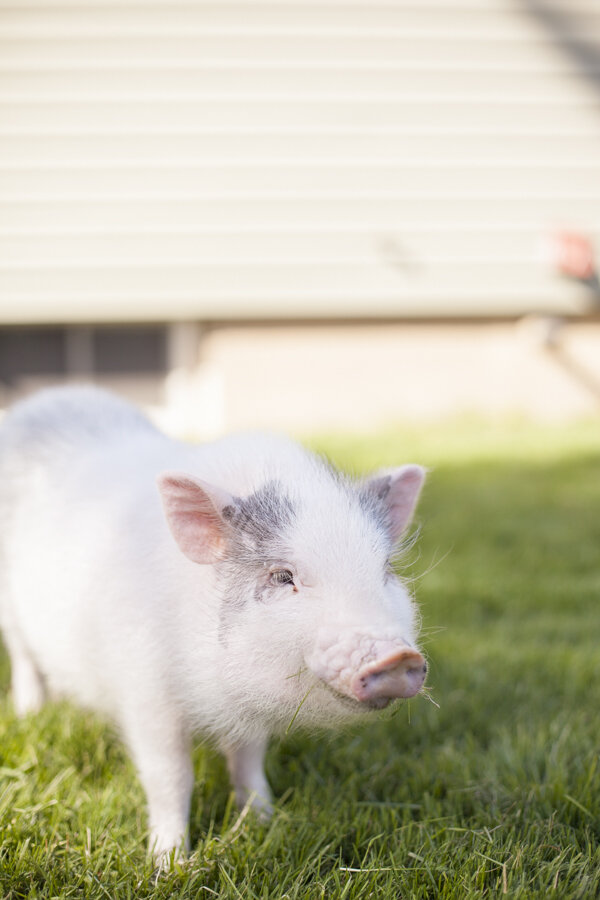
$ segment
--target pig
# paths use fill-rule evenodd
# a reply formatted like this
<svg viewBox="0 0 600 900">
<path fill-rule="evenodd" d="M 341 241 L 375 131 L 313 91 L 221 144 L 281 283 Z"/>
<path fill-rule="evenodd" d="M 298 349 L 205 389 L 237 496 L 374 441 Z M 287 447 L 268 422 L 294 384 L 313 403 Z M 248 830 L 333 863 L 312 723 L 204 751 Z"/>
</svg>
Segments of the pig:
<svg viewBox="0 0 600 900">
<path fill-rule="evenodd" d="M 150 850 L 158 859 L 189 849 L 188 821 L 193 780 L 189 743 L 197 734 L 212 740 L 225 755 L 237 802 L 269 816 L 272 800 L 262 764 L 268 739 L 293 725 L 316 728 L 342 725 L 422 691 L 427 663 L 416 645 L 418 622 L 412 597 L 391 566 L 411 520 L 426 474 L 421 465 L 409 464 L 356 481 L 340 473 L 327 461 L 284 436 L 256 433 L 229 436 L 199 446 L 169 439 L 129 403 L 90 385 L 48 388 L 12 407 L 0 427 L 0 624 L 11 662 L 13 703 L 19 716 L 37 711 L 47 697 L 66 696 L 114 721 L 133 758 L 147 800 Z"/>
</svg>

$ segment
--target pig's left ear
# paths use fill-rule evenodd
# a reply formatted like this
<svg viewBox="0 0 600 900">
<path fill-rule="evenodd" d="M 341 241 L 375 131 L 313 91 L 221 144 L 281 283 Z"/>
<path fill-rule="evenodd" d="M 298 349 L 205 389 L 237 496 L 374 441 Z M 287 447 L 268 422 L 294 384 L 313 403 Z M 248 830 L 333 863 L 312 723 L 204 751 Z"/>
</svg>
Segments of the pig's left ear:
<svg viewBox="0 0 600 900">
<path fill-rule="evenodd" d="M 391 538 L 394 543 L 398 540 L 409 525 L 412 519 L 426 475 L 426 470 L 421 466 L 414 464 L 409 464 L 398 468 L 384 475 L 374 477 L 367 481 L 365 486 L 368 492 L 376 495 L 386 508 L 388 515 L 389 529 Z"/>
<path fill-rule="evenodd" d="M 226 550 L 227 528 L 223 513 L 227 509 L 236 506 L 233 497 L 223 490 L 200 480 L 184 474 L 166 473 L 158 476 L 158 484 L 168 525 L 180 549 L 188 558 L 197 563 L 210 564 L 222 558 Z"/>
</svg>

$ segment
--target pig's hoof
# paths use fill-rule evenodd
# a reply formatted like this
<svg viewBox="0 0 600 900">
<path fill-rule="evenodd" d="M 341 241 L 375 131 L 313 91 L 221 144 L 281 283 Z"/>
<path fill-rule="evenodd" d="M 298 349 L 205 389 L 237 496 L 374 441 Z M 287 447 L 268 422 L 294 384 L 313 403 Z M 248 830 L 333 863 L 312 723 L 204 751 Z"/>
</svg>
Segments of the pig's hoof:
<svg viewBox="0 0 600 900">
<path fill-rule="evenodd" d="M 156 882 L 162 877 L 173 872 L 187 863 L 187 855 L 182 849 L 177 850 L 164 850 L 158 853 L 153 853 L 152 857 L 154 864 L 154 870 L 153 874 Z"/>
<path fill-rule="evenodd" d="M 155 835 L 150 844 L 150 850 L 155 867 L 155 872 L 158 876 L 172 871 L 176 867 L 186 863 L 189 847 L 187 838 L 179 837 L 176 839 L 166 836 Z"/>
<path fill-rule="evenodd" d="M 242 790 L 236 792 L 236 796 L 237 804 L 241 811 L 241 816 L 251 813 L 259 822 L 268 822 L 271 818 L 274 812 L 274 808 L 269 797 L 259 794 L 255 791 Z"/>
<path fill-rule="evenodd" d="M 253 813 L 260 822 L 266 823 L 273 817 L 274 809 L 272 803 L 264 798 L 259 798 L 259 803 L 251 802 L 251 809 Z"/>
</svg>

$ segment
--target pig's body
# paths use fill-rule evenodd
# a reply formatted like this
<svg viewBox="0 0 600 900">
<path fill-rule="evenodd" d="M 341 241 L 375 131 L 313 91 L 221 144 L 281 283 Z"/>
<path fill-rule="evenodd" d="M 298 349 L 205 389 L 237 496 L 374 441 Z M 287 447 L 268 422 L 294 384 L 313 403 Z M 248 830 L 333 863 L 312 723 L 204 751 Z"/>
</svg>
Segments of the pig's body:
<svg viewBox="0 0 600 900">
<path fill-rule="evenodd" d="M 297 711 L 297 723 L 329 725 L 420 690 L 426 669 L 414 645 L 414 612 L 406 591 L 386 568 L 393 544 L 409 519 L 422 481 L 422 470 L 413 466 L 356 488 L 290 440 L 252 434 L 194 447 L 167 439 L 130 406 L 90 387 L 49 390 L 9 412 L 0 432 L 0 619 L 12 662 L 14 703 L 20 714 L 37 709 L 47 693 L 67 695 L 112 717 L 120 726 L 136 762 L 148 798 L 152 845 L 158 854 L 178 846 L 184 841 L 192 782 L 188 741 L 195 731 L 211 735 L 226 753 L 238 799 L 269 811 L 269 793 L 261 765 L 268 736 L 285 728 Z"/>
</svg>

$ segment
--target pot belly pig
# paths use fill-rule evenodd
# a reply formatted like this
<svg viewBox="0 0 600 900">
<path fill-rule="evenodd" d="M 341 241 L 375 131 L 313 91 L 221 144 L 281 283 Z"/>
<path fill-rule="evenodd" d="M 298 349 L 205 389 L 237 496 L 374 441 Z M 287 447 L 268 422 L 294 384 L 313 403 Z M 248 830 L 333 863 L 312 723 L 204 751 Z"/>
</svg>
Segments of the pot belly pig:
<svg viewBox="0 0 600 900">
<path fill-rule="evenodd" d="M 89 386 L 48 389 L 12 408 L 0 427 L 0 622 L 12 665 L 12 696 L 19 716 L 38 709 L 46 696 L 65 695 L 110 717 L 118 725 L 131 752 L 148 799 L 151 850 L 158 856 L 187 846 L 187 824 L 193 776 L 189 750 L 191 736 L 199 732 L 212 738 L 225 754 L 238 803 L 251 802 L 264 816 L 270 812 L 270 791 L 262 768 L 268 736 L 283 732 L 295 716 L 295 725 L 331 726 L 420 692 L 427 667 L 415 644 L 415 613 L 410 595 L 394 573 L 390 562 L 412 515 L 424 478 L 424 469 L 410 464 L 356 483 L 334 470 L 327 462 L 282 437 L 254 434 L 229 437 L 197 447 L 170 440 L 127 403 Z"/>
</svg>

